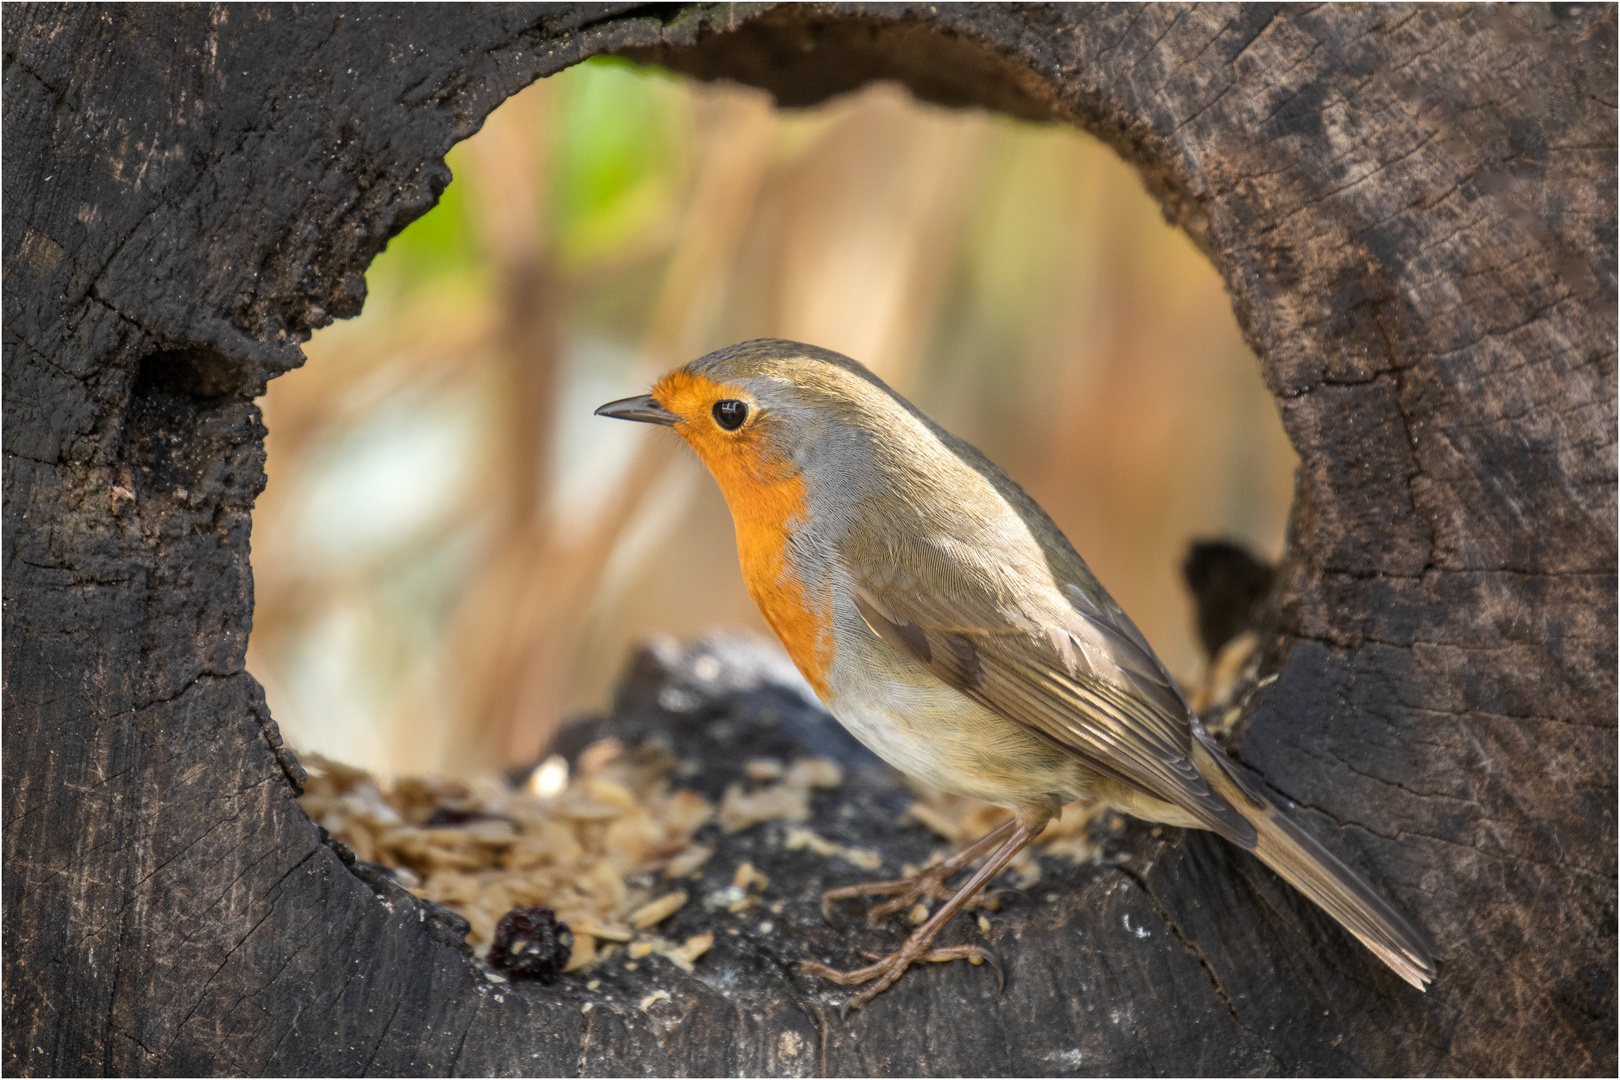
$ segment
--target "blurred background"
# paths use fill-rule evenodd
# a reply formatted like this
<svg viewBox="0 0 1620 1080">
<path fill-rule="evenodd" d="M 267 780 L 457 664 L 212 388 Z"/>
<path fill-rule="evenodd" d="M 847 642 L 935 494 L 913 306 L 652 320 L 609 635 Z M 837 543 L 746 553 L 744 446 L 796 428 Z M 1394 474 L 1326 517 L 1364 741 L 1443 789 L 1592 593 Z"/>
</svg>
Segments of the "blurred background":
<svg viewBox="0 0 1620 1080">
<path fill-rule="evenodd" d="M 248 659 L 290 744 L 387 775 L 461 775 L 530 761 L 563 718 L 605 706 L 630 645 L 654 632 L 685 637 L 723 626 L 767 632 L 739 579 L 729 514 L 712 482 L 672 433 L 591 417 L 596 404 L 642 391 L 663 370 L 738 339 L 780 335 L 852 355 L 998 462 L 1045 506 L 1180 679 L 1199 674 L 1190 601 L 1177 569 L 1191 537 L 1230 536 L 1271 560 L 1280 554 L 1295 460 L 1217 274 L 1184 235 L 1166 225 L 1134 172 L 1106 146 L 1074 130 L 920 105 L 898 88 L 880 85 L 809 111 L 776 111 L 767 95 L 596 59 L 535 85 L 506 103 L 448 157 L 455 177 L 438 206 L 394 239 L 370 269 L 364 314 L 314 334 L 304 369 L 274 381 L 265 397 L 269 483 L 254 518 L 255 618 Z"/>
</svg>

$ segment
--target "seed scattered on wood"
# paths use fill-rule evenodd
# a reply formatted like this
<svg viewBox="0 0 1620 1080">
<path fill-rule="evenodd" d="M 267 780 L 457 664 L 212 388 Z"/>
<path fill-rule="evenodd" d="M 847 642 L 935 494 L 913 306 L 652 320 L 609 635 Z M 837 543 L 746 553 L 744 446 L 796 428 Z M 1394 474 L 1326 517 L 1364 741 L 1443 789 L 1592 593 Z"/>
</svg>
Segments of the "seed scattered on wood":
<svg viewBox="0 0 1620 1080">
<path fill-rule="evenodd" d="M 650 902 L 632 912 L 629 922 L 638 929 L 647 929 L 668 918 L 688 902 L 688 894 L 683 890 L 677 890 Z"/>
<path fill-rule="evenodd" d="M 748 760 L 745 766 L 745 773 L 749 779 L 758 782 L 774 781 L 781 778 L 785 771 L 783 764 L 778 760 L 766 758 Z"/>
<path fill-rule="evenodd" d="M 679 954 L 691 961 L 695 961 L 699 958 L 713 945 L 714 936 L 711 932 L 690 936 L 679 948 Z"/>
<path fill-rule="evenodd" d="M 605 738 L 591 743 L 577 755 L 576 764 L 579 772 L 586 774 L 594 774 L 600 772 L 620 757 L 624 750 L 623 742 L 615 738 Z"/>
<path fill-rule="evenodd" d="M 567 964 L 563 967 L 564 972 L 572 972 L 580 969 L 593 962 L 597 958 L 596 941 L 592 935 L 581 933 L 576 933 L 574 946 L 571 952 Z"/>
<path fill-rule="evenodd" d="M 835 788 L 843 783 L 843 770 L 837 763 L 829 759 L 816 757 L 798 758 L 789 769 L 784 782 L 790 786 L 799 786 L 825 790 Z"/>
<path fill-rule="evenodd" d="M 468 919 L 468 941 L 478 956 L 489 956 L 499 918 L 516 907 L 549 907 L 576 935 L 563 970 L 575 971 L 600 958 L 602 941 L 630 942 L 635 934 L 628 917 L 648 904 L 648 871 L 679 877 L 697 872 L 714 851 L 692 841 L 696 831 L 714 817 L 714 807 L 697 792 L 669 786 L 677 758 L 652 740 L 630 749 L 611 739 L 587 746 L 569 770 L 550 758 L 535 772 L 548 774 L 543 785 L 531 774 L 520 788 L 494 778 L 465 783 L 437 778 L 402 778 L 386 784 L 359 769 L 307 755 L 304 760 L 310 776 L 302 802 L 307 813 L 363 860 L 387 868 L 401 886 Z M 534 788 L 550 791 L 559 779 L 563 788 L 546 797 Z M 514 955 L 527 957 L 531 946 L 525 945 Z"/>
<path fill-rule="evenodd" d="M 796 760 L 786 771 L 780 782 L 746 793 L 741 784 L 732 784 L 725 792 L 718 817 L 726 832 L 736 832 L 762 822 L 781 819 L 804 820 L 809 816 L 809 794 L 812 789 L 826 789 L 840 786 L 843 778 L 842 769 L 837 763 L 823 758 L 809 757 Z M 774 763 L 766 763 L 767 759 L 756 759 L 744 767 L 753 780 L 769 779 Z"/>
<path fill-rule="evenodd" d="M 764 822 L 779 819 L 804 820 L 809 817 L 808 789 L 780 784 L 772 785 L 751 793 L 745 792 L 742 785 L 734 783 L 727 788 L 722 798 L 718 819 L 725 832 L 734 833 Z"/>
<path fill-rule="evenodd" d="M 712 847 L 693 843 L 671 859 L 664 871 L 664 875 L 667 879 L 674 880 L 692 875 L 702 868 L 713 855 L 716 850 Z"/>
<path fill-rule="evenodd" d="M 824 857 L 838 857 L 862 869 L 876 870 L 882 867 L 882 858 L 877 852 L 861 848 L 849 847 L 827 840 L 807 828 L 789 827 L 783 845 L 787 851 L 808 850 Z"/>
<path fill-rule="evenodd" d="M 527 793 L 538 798 L 551 798 L 563 792 L 567 787 L 569 776 L 569 768 L 567 762 L 562 756 L 554 754 L 550 756 L 532 771 L 525 784 Z"/>
<path fill-rule="evenodd" d="M 734 874 L 733 883 L 738 888 L 763 891 L 769 886 L 769 878 L 755 868 L 751 862 L 745 860 L 737 868 Z"/>
</svg>

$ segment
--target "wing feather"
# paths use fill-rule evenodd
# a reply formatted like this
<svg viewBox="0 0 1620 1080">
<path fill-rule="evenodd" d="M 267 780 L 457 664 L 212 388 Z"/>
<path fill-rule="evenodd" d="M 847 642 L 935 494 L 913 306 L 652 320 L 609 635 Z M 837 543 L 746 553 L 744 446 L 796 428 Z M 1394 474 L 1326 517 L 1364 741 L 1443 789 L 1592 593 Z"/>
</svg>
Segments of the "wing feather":
<svg viewBox="0 0 1620 1080">
<path fill-rule="evenodd" d="M 1251 850 L 1257 841 L 1255 829 L 1202 777 L 1192 759 L 1192 715 L 1180 693 L 1134 625 L 1105 593 L 1099 604 L 1072 586 L 1066 594 L 1082 598 L 1043 618 L 1019 607 L 1007 612 L 1001 605 L 877 588 L 867 581 L 856 581 L 856 603 L 864 620 L 878 636 L 981 705 L 1076 753 L 1091 768 L 1131 788 L 1183 808 L 1220 835 Z"/>
</svg>

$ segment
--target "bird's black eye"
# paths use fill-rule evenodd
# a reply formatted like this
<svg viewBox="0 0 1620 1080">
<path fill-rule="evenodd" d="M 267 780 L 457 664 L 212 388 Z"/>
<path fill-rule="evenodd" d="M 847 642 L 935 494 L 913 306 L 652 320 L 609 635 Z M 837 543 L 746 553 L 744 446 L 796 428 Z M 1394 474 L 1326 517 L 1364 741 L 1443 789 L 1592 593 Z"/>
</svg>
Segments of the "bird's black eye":
<svg viewBox="0 0 1620 1080">
<path fill-rule="evenodd" d="M 745 421 L 748 414 L 748 407 L 744 402 L 732 399 L 717 401 L 711 410 L 717 423 L 724 429 L 730 431 L 736 431 Z"/>
</svg>

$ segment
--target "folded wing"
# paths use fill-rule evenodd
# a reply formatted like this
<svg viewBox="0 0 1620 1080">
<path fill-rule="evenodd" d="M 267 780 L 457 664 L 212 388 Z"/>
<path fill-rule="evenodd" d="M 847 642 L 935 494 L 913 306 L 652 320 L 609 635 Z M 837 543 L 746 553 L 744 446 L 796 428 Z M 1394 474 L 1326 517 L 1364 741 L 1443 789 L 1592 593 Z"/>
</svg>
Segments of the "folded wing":
<svg viewBox="0 0 1620 1080">
<path fill-rule="evenodd" d="M 1192 714 L 1136 627 L 1099 586 L 1060 585 L 1065 603 L 1017 602 L 991 588 L 949 596 L 880 584 L 887 574 L 857 575 L 855 603 L 872 631 L 946 683 L 989 709 L 1069 749 L 1094 770 L 1140 792 L 1181 807 L 1224 838 L 1252 850 L 1258 840 L 1253 826 L 1203 778 L 1192 760 Z"/>
</svg>

